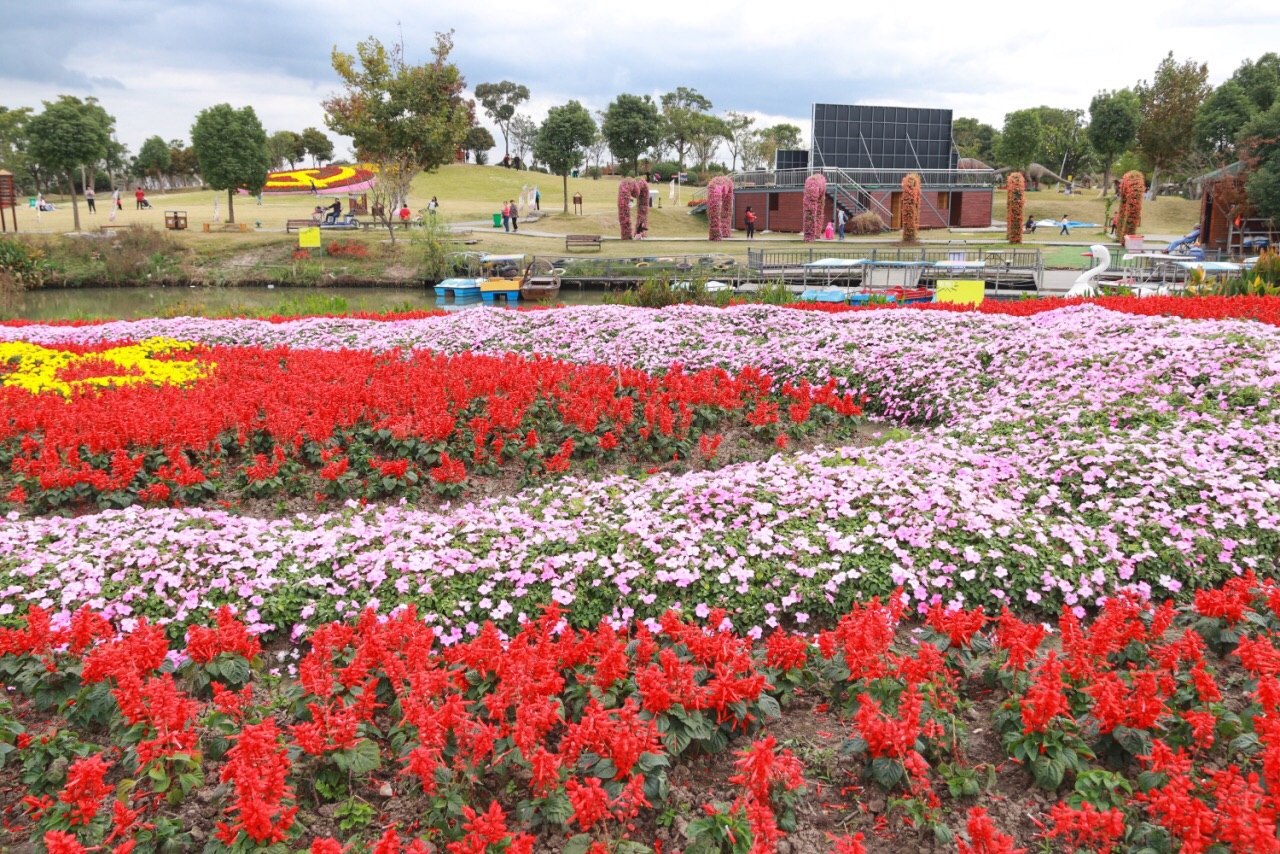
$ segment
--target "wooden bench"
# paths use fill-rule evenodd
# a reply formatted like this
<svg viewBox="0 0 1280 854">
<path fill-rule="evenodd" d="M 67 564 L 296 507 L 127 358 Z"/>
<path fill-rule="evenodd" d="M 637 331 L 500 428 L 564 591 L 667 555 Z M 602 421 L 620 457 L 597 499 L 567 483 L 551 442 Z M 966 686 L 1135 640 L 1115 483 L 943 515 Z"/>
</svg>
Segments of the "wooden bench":
<svg viewBox="0 0 1280 854">
<path fill-rule="evenodd" d="M 215 231 L 234 231 L 245 232 L 249 231 L 247 223 L 209 223 L 207 222 L 202 224 L 202 230 L 207 233 Z"/>
<path fill-rule="evenodd" d="M 297 231 L 303 228 L 315 227 L 319 227 L 319 222 L 313 219 L 288 219 L 286 225 L 286 233 Z"/>
<path fill-rule="evenodd" d="M 357 221 L 362 228 L 367 231 L 371 229 L 382 228 L 387 228 L 387 223 L 374 220 L 361 220 Z M 423 225 L 420 221 L 394 219 L 391 222 L 392 227 L 400 227 L 405 229 Z"/>
<path fill-rule="evenodd" d="M 574 235 L 572 234 L 565 237 L 566 252 L 573 248 L 581 248 L 592 247 L 597 249 L 601 248 L 602 239 L 600 235 Z"/>
</svg>

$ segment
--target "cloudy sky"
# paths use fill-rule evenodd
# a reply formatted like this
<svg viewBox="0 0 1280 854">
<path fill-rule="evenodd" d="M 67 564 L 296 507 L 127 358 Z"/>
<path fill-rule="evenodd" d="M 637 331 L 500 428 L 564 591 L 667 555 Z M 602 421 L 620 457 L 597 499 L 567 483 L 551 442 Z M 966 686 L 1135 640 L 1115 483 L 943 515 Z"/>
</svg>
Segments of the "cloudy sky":
<svg viewBox="0 0 1280 854">
<path fill-rule="evenodd" d="M 682 85 L 698 89 L 712 101 L 716 112 L 734 110 L 757 116 L 758 125 L 789 121 L 807 130 L 813 101 L 941 107 L 1000 126 L 1007 111 L 1037 105 L 1086 109 L 1093 93 L 1148 79 L 1165 53 L 1209 63 L 1211 83 L 1221 82 L 1245 59 L 1280 48 L 1280 4 L 1270 0 L 1233 0 L 1120 3 L 1110 0 L 1042 3 L 840 0 L 804 4 L 756 0 L 654 0 L 615 3 L 604 0 L 490 0 L 473 3 L 295 0 L 47 0 L 40 2 L 14 1 L 3 12 L 4 49 L 0 54 L 0 106 L 35 106 L 62 93 L 96 97 L 117 119 L 118 137 L 135 153 L 148 135 L 187 139 L 197 111 L 220 102 L 253 106 L 268 131 L 324 126 L 320 100 L 338 89 L 329 54 L 334 47 L 353 53 L 356 42 L 372 34 L 387 44 L 403 38 L 410 60 L 427 61 L 436 31 L 454 29 L 454 59 L 470 85 L 507 79 L 528 85 L 533 97 L 523 109 L 539 121 L 549 107 L 575 98 L 594 110 L 603 110 L 618 92 L 656 95 Z"/>
</svg>

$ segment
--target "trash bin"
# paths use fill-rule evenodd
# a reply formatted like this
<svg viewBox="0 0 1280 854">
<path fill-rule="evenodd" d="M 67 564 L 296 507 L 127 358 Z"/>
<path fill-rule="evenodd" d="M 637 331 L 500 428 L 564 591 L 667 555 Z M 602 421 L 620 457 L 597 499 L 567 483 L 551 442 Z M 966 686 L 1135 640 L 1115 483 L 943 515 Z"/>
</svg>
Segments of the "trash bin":
<svg viewBox="0 0 1280 854">
<path fill-rule="evenodd" d="M 659 206 L 659 192 L 655 190 L 649 190 L 649 207 L 653 208 Z"/>
<path fill-rule="evenodd" d="M 1144 235 L 1126 235 L 1124 239 L 1124 246 L 1127 251 L 1143 251 L 1145 239 Z"/>
<path fill-rule="evenodd" d="M 577 169 L 573 169 L 571 172 L 571 177 L 576 179 L 577 178 L 578 178 L 579 173 Z"/>
<path fill-rule="evenodd" d="M 502 223 L 502 213 L 493 213 L 493 227 L 497 228 L 501 227 Z"/>
<path fill-rule="evenodd" d="M 37 202 L 35 197 L 29 197 L 29 208 L 36 208 Z"/>
</svg>

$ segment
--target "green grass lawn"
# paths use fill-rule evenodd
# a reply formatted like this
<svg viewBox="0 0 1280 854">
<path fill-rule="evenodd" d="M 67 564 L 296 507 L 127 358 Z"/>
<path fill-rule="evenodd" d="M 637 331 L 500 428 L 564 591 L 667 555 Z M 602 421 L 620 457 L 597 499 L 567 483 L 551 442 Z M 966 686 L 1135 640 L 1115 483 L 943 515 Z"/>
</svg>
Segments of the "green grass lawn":
<svg viewBox="0 0 1280 854">
<path fill-rule="evenodd" d="M 609 237 L 617 235 L 616 205 L 618 177 L 568 179 L 496 166 L 452 165 L 416 177 L 408 200 L 412 210 L 424 210 L 432 195 L 440 202 L 439 218 L 449 223 L 472 223 L 466 239 L 478 242 L 457 248 L 494 253 L 566 254 L 561 235 L 575 233 L 600 234 Z M 222 222 L 227 220 L 226 192 L 187 190 L 149 195 L 153 209 L 136 211 L 132 194 L 125 194 L 125 209 L 117 214 L 116 223 L 163 229 L 165 210 L 185 210 L 190 224 L 189 231 L 168 233 L 195 258 L 196 267 L 213 266 L 294 244 L 297 236 L 283 234 L 287 219 L 307 217 L 315 205 L 329 200 L 308 195 L 264 196 L 262 206 L 251 196 L 236 196 L 237 221 L 249 224 L 250 233 L 202 232 L 201 224 L 212 221 L 216 197 Z M 749 246 L 803 246 L 799 234 L 760 234 L 752 245 L 740 236 L 719 243 L 706 240 L 706 217 L 689 215 L 687 202 L 697 190 L 686 186 L 679 201 L 668 199 L 669 184 L 653 185 L 660 192 L 660 207 L 650 210 L 650 239 L 642 243 L 606 240 L 598 254 L 607 257 L 623 257 L 721 253 L 744 259 Z M 1103 222 L 1105 206 L 1094 190 L 1071 196 L 1045 191 L 1028 194 L 1027 210 L 1038 219 L 1057 219 L 1065 213 L 1072 220 Z M 1198 219 L 1198 202 L 1168 196 L 1144 205 L 1142 231 L 1148 234 L 1183 234 Z M 523 222 L 520 233 L 510 234 L 491 226 L 492 214 L 499 211 L 504 200 L 516 198 L 525 184 L 539 186 L 544 218 Z M 1044 246 L 1068 240 L 1075 243 L 1112 242 L 1104 230 L 1077 230 L 1068 238 L 1059 238 L 1056 228 L 1042 228 L 1025 243 L 1044 247 L 1048 266 L 1077 266 L 1080 248 Z M 41 214 L 38 222 L 32 209 L 20 209 L 23 231 L 62 234 L 73 229 L 70 204 L 54 197 L 58 211 Z M 922 231 L 922 240 L 965 239 L 972 248 L 1001 248 L 1005 245 L 999 232 Z M 86 231 L 108 224 L 109 196 L 100 197 L 96 216 L 89 215 L 81 199 L 81 226 Z M 385 230 L 342 232 L 324 238 L 382 244 L 388 239 Z M 582 195 L 583 213 L 564 212 L 566 184 L 568 196 Z M 995 220 L 1004 220 L 1005 193 L 995 192 Z M 850 240 L 886 245 L 898 238 L 891 234 Z M 393 265 L 397 252 L 378 251 Z"/>
</svg>

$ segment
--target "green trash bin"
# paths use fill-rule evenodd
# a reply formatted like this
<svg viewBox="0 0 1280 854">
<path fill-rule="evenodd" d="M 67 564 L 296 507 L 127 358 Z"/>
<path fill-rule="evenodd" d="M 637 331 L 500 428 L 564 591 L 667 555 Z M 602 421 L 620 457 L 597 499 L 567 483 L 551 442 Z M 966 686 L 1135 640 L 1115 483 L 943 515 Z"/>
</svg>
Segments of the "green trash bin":
<svg viewBox="0 0 1280 854">
<path fill-rule="evenodd" d="M 571 177 L 576 179 L 577 178 L 579 173 L 577 169 L 573 169 L 571 172 Z"/>
<path fill-rule="evenodd" d="M 36 208 L 37 204 L 37 201 L 35 197 L 29 197 L 29 208 Z"/>
<path fill-rule="evenodd" d="M 502 213 L 494 213 L 493 216 L 493 227 L 497 228 L 501 227 L 502 223 Z"/>
</svg>

